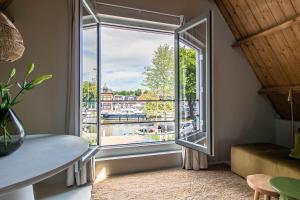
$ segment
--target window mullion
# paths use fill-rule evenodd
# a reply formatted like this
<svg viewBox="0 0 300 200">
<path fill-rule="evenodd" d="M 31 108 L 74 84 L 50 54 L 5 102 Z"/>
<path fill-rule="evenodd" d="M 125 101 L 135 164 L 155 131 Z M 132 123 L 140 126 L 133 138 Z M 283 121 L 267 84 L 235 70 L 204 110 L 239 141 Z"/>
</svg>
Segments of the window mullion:
<svg viewBox="0 0 300 200">
<path fill-rule="evenodd" d="M 97 23 L 97 101 L 98 99 L 97 106 L 97 145 L 101 145 L 100 126 L 100 121 L 101 107 L 100 109 L 101 101 L 101 95 L 100 97 L 101 89 L 101 53 L 101 43 L 100 45 L 101 40 L 100 23 Z"/>
</svg>

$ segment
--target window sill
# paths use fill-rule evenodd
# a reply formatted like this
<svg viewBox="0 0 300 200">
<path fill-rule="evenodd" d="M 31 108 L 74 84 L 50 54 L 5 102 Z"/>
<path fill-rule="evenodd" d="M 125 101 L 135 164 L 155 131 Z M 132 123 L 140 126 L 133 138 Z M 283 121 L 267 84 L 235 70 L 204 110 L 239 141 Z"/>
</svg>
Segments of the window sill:
<svg viewBox="0 0 300 200">
<path fill-rule="evenodd" d="M 129 155 L 119 156 L 115 156 L 100 158 L 96 158 L 95 161 L 98 162 L 102 161 L 117 160 L 124 159 L 137 158 L 141 157 L 156 156 L 162 155 L 175 154 L 181 154 L 181 150 L 176 150 L 172 151 L 167 151 L 161 152 L 149 153 L 137 154 Z"/>
<path fill-rule="evenodd" d="M 118 158 L 134 156 L 142 156 L 158 154 L 163 154 L 167 152 L 181 151 L 181 146 L 178 145 L 173 142 L 157 142 L 155 143 L 145 143 L 137 144 L 123 145 L 111 146 L 103 147 L 99 147 L 99 151 L 96 155 L 96 159 L 100 159 L 113 158 L 118 157 Z"/>
</svg>

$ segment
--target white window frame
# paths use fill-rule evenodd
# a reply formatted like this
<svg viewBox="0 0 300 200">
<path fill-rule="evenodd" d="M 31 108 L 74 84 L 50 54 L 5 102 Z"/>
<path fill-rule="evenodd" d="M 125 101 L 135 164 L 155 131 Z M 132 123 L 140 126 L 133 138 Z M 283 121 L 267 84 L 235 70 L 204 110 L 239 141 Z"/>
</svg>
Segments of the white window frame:
<svg viewBox="0 0 300 200">
<path fill-rule="evenodd" d="M 94 27 L 98 29 L 97 33 L 98 43 L 98 54 L 97 62 L 98 60 L 97 73 L 98 73 L 97 80 L 98 100 L 97 105 L 97 116 L 99 115 L 101 100 L 99 97 L 101 85 L 101 73 L 100 51 L 100 41 L 101 33 L 100 28 L 102 25 L 115 27 L 126 28 L 132 30 L 137 30 L 153 32 L 161 33 L 166 34 L 174 34 L 174 30 L 179 27 L 178 26 L 147 21 L 136 20 L 130 19 L 130 20 L 122 18 L 105 16 L 105 18 L 101 18 L 101 22 L 97 23 L 90 23 L 84 26 L 83 29 L 87 27 L 92 28 Z M 181 150 L 181 146 L 175 144 L 175 141 L 166 141 L 168 142 L 159 141 L 139 143 L 129 144 L 124 144 L 105 146 L 100 146 L 101 142 L 100 131 L 98 130 L 100 127 L 100 122 L 99 117 L 97 117 L 97 144 L 99 145 L 99 151 L 96 155 L 96 158 L 102 158 L 118 156 L 124 156 L 138 154 L 143 154 L 164 152 L 173 151 L 177 151 Z M 81 87 L 82 82 L 79 86 Z M 89 19 L 85 21 L 90 21 Z M 175 82 L 174 85 L 175 88 Z"/>
<path fill-rule="evenodd" d="M 213 120 L 213 77 L 212 40 L 212 11 L 209 11 L 207 15 L 200 16 L 190 21 L 175 31 L 175 77 L 176 83 L 175 95 L 175 105 L 176 114 L 175 119 L 176 133 L 175 135 L 176 139 L 176 143 L 183 146 L 200 151 L 209 155 L 214 155 L 214 147 L 213 143 L 214 139 L 213 126 L 214 121 Z M 180 77 L 179 72 L 179 40 L 180 42 L 179 34 L 180 34 L 202 23 L 205 19 L 207 23 L 207 37 L 206 46 L 207 50 L 206 59 L 206 64 L 205 68 L 200 69 L 205 72 L 206 81 L 204 84 L 202 79 L 200 80 L 206 89 L 206 93 L 205 98 L 201 101 L 205 101 L 205 108 L 203 113 L 205 121 L 205 130 L 204 132 L 200 130 L 195 133 L 206 133 L 207 143 L 206 148 L 197 144 L 180 138 L 180 107 L 179 81 Z"/>
</svg>

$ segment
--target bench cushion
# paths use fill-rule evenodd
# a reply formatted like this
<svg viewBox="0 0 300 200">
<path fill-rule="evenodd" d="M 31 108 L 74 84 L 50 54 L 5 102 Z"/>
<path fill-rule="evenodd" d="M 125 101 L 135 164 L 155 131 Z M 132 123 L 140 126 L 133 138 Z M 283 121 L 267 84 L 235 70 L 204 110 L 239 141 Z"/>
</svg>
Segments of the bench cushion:
<svg viewBox="0 0 300 200">
<path fill-rule="evenodd" d="M 253 174 L 265 174 L 273 176 L 284 176 L 296 178 L 300 179 L 300 160 L 293 159 L 288 157 L 290 150 L 284 147 L 272 144 L 266 143 L 257 143 L 255 144 L 250 144 L 236 145 L 232 146 L 231 151 L 231 168 L 233 172 L 243 177 Z"/>
</svg>

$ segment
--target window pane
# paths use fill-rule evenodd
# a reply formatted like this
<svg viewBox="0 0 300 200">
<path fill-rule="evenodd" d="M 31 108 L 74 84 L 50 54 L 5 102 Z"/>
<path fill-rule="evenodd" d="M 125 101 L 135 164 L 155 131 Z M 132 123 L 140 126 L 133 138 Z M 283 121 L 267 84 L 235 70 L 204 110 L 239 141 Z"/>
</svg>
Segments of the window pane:
<svg viewBox="0 0 300 200">
<path fill-rule="evenodd" d="M 207 132 L 206 127 L 206 108 L 207 110 L 206 97 L 207 90 L 206 83 L 207 79 L 206 74 L 206 67 L 207 50 L 206 46 L 207 42 L 207 20 L 203 20 L 199 24 L 179 33 L 179 51 L 178 49 L 179 57 L 179 98 L 179 139 L 185 141 L 194 143 L 206 149 Z"/>
<path fill-rule="evenodd" d="M 95 124 L 83 123 L 81 127 L 82 127 L 81 136 L 83 138 L 87 141 L 88 141 L 90 145 L 97 145 L 97 124 L 93 123 Z"/>
<path fill-rule="evenodd" d="M 112 27 L 102 26 L 101 31 L 101 101 L 100 109 L 101 115 L 100 137 L 101 135 L 101 145 L 112 145 L 147 142 L 164 141 L 174 140 L 174 54 L 173 35 L 135 30 L 131 29 L 123 29 Z"/>
<path fill-rule="evenodd" d="M 81 133 L 82 137 L 86 139 L 90 144 L 95 145 L 97 144 L 97 32 L 96 28 L 83 29 L 83 55 L 82 78 L 82 87 L 81 85 L 82 94 L 81 109 L 82 113 L 81 118 L 82 118 Z"/>
<path fill-rule="evenodd" d="M 101 146 L 110 145 L 126 144 L 135 143 L 165 141 L 174 141 L 175 137 L 174 132 L 174 122 L 169 122 L 167 123 L 146 123 L 140 124 L 142 123 L 130 124 L 111 124 L 101 125 Z"/>
</svg>

